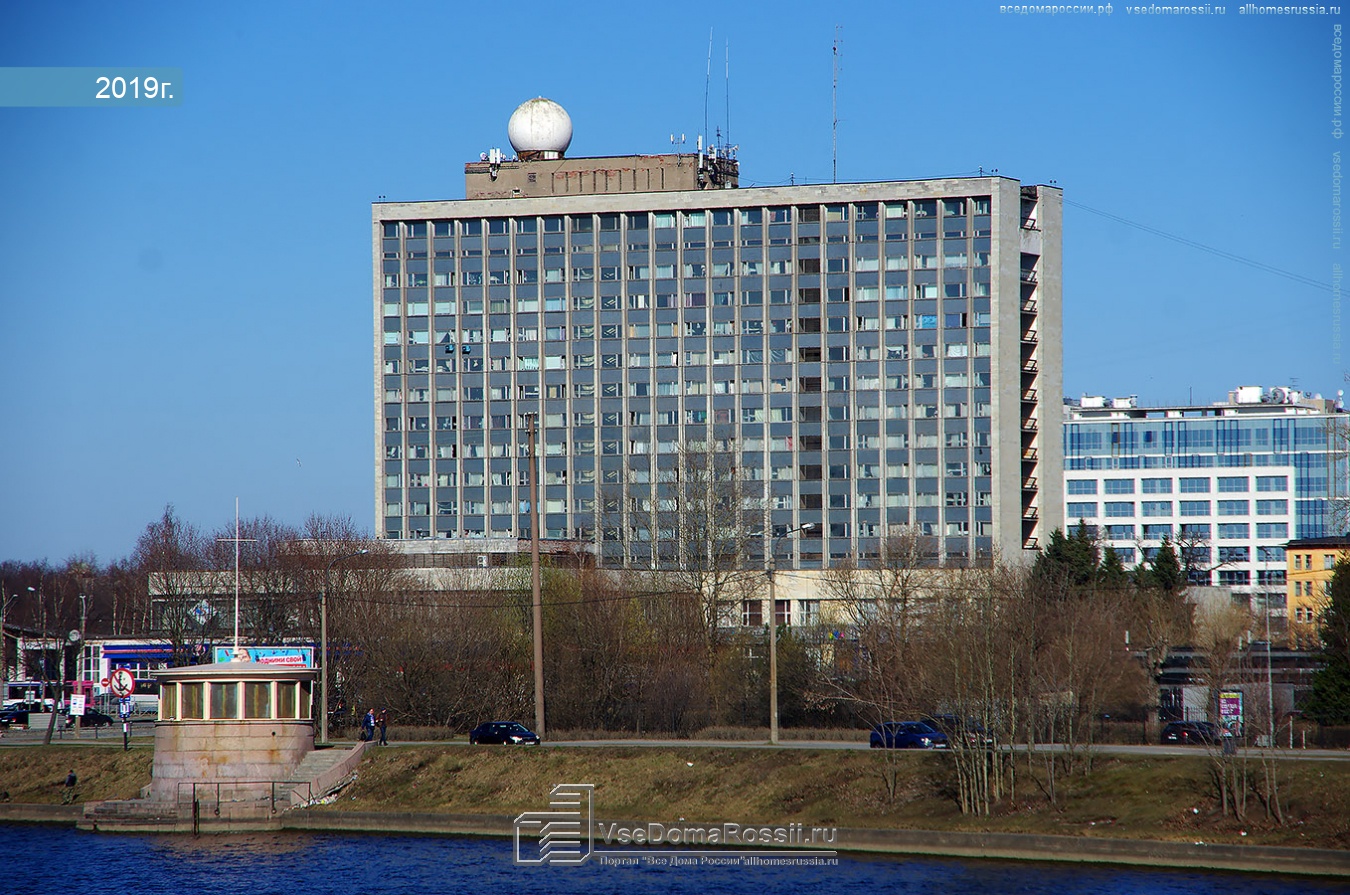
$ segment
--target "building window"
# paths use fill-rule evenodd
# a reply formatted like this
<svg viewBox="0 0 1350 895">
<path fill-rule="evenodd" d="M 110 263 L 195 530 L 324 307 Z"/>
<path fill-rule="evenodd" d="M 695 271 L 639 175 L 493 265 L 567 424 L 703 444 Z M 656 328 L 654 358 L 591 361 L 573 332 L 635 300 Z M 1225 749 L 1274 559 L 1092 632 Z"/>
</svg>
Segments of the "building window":
<svg viewBox="0 0 1350 895">
<path fill-rule="evenodd" d="M 1258 523 L 1256 527 L 1256 537 L 1263 540 L 1268 539 L 1286 540 L 1288 537 L 1288 525 L 1285 523 Z"/>
<path fill-rule="evenodd" d="M 1069 502 L 1066 507 L 1066 521 L 1074 520 L 1095 518 L 1097 515 L 1097 502 Z M 949 506 L 954 505 L 949 502 Z"/>
<path fill-rule="evenodd" d="M 1257 476 L 1256 489 L 1259 492 L 1283 492 L 1288 490 L 1288 480 L 1287 476 Z"/>
<path fill-rule="evenodd" d="M 1104 493 L 1116 495 L 1133 494 L 1135 490 L 1133 479 L 1108 479 L 1103 482 L 1104 488 Z"/>
<path fill-rule="evenodd" d="M 1097 482 L 1094 480 L 1069 480 L 1066 485 L 1068 495 L 1093 495 L 1097 494 Z"/>
<path fill-rule="evenodd" d="M 1135 515 L 1135 506 L 1134 502 L 1106 502 L 1104 506 L 1104 516 L 1115 518 L 1129 518 Z"/>
<path fill-rule="evenodd" d="M 1218 491 L 1221 493 L 1246 493 L 1248 490 L 1249 479 L 1245 476 L 1238 477 L 1219 477 L 1218 482 Z"/>
<path fill-rule="evenodd" d="M 1210 487 L 1210 481 L 1208 477 L 1184 477 L 1179 480 L 1179 491 L 1182 493 L 1209 493 Z"/>
<path fill-rule="evenodd" d="M 1172 503 L 1169 501 L 1144 501 L 1141 505 L 1141 515 L 1145 517 L 1159 517 L 1172 515 Z M 1150 481 L 1146 479 L 1145 482 Z"/>
<path fill-rule="evenodd" d="M 1249 502 L 1246 500 L 1221 500 L 1217 502 L 1217 515 L 1222 516 L 1246 516 L 1249 512 Z"/>
<path fill-rule="evenodd" d="M 1210 501 L 1204 501 L 1184 500 L 1179 502 L 1179 515 L 1185 517 L 1206 516 L 1210 515 Z"/>
<path fill-rule="evenodd" d="M 238 717 L 238 684 L 231 682 L 211 682 L 210 687 L 210 710 L 212 719 L 234 719 Z"/>
<path fill-rule="evenodd" d="M 1141 482 L 1141 489 L 1143 494 L 1168 494 L 1172 493 L 1172 483 L 1170 478 L 1144 478 Z"/>
<path fill-rule="evenodd" d="M 1246 523 L 1223 523 L 1218 525 L 1218 536 L 1220 540 L 1245 540 L 1249 538 L 1250 526 Z"/>
</svg>

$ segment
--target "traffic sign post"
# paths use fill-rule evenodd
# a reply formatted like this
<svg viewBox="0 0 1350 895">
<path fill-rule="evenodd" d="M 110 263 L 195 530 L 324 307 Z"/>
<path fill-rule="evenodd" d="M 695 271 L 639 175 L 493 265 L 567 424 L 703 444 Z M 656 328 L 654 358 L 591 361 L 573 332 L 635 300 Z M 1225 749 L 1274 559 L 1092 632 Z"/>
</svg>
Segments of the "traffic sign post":
<svg viewBox="0 0 1350 895">
<path fill-rule="evenodd" d="M 135 689 L 135 677 L 129 669 L 122 667 L 112 671 L 108 679 L 108 686 L 112 693 L 120 699 L 119 710 L 123 723 L 124 751 L 129 750 L 129 732 L 131 704 L 131 697 Z"/>
</svg>

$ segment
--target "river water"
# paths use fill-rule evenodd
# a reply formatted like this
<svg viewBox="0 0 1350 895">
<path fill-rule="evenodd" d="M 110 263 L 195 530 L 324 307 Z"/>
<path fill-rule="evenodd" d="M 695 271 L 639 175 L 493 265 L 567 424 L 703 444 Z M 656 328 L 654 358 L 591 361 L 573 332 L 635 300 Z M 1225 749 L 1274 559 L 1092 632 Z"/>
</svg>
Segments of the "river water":
<svg viewBox="0 0 1350 895">
<path fill-rule="evenodd" d="M 196 895 L 200 893 L 391 895 L 459 892 L 490 893 L 678 893 L 682 895 L 759 895 L 767 891 L 808 890 L 814 895 L 831 892 L 1002 895 L 1117 895 L 1192 895 L 1199 892 L 1232 895 L 1284 895 L 1347 892 L 1345 883 L 1261 875 L 942 859 L 840 857 L 836 866 L 808 867 L 721 866 L 623 867 L 591 863 L 574 867 L 524 867 L 513 865 L 510 841 L 493 839 L 288 833 L 206 836 L 85 833 L 61 827 L 0 824 L 0 867 L 4 868 L 0 890 L 21 895 L 112 893 L 119 895 Z"/>
</svg>

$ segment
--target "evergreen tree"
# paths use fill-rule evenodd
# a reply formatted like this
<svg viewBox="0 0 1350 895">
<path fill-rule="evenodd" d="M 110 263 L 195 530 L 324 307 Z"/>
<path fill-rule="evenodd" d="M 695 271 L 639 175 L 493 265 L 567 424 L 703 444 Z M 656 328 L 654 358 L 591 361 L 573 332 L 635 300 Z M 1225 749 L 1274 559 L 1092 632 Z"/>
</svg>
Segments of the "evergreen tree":
<svg viewBox="0 0 1350 895">
<path fill-rule="evenodd" d="M 1106 588 L 1113 589 L 1119 589 L 1124 587 L 1129 583 L 1130 577 L 1123 564 L 1123 560 L 1114 547 L 1108 545 L 1103 552 L 1103 556 L 1098 572 L 1098 578 L 1101 585 Z"/>
<path fill-rule="evenodd" d="M 1036 560 L 1035 571 L 1043 580 L 1066 589 L 1076 590 L 1090 588 L 1097 581 L 1099 553 L 1097 542 L 1081 519 L 1072 535 L 1066 536 L 1059 528 L 1052 532 L 1048 543 Z"/>
<path fill-rule="evenodd" d="M 1314 675 L 1312 693 L 1303 710 L 1306 716 L 1324 725 L 1350 723 L 1350 559 L 1342 557 L 1335 565 L 1331 582 L 1329 604 L 1322 614 L 1319 629 L 1322 645 L 1323 667 Z"/>
<path fill-rule="evenodd" d="M 1155 588 L 1169 594 L 1176 593 L 1186 585 L 1186 575 L 1182 567 L 1177 553 L 1170 538 L 1165 536 L 1148 565 L 1140 564 L 1135 571 L 1135 584 L 1142 588 Z"/>
</svg>

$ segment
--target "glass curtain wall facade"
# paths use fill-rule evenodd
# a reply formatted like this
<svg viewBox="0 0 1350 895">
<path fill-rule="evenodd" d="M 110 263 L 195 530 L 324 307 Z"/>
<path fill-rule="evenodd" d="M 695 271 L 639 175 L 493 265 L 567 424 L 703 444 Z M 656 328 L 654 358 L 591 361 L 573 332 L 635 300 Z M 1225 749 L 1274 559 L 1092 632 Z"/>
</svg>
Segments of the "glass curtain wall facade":
<svg viewBox="0 0 1350 895">
<path fill-rule="evenodd" d="M 1059 429 L 1059 190 L 997 178 L 698 192 L 378 204 L 373 210 L 376 306 L 376 529 L 388 538 L 481 538 L 529 536 L 528 430 L 536 421 L 542 535 L 596 542 L 604 562 L 645 567 L 660 561 L 661 525 L 647 525 L 690 448 L 715 452 L 734 470 L 742 508 L 760 517 L 756 543 L 766 552 L 771 537 L 812 522 L 813 528 L 779 545 L 778 562 L 808 568 L 871 553 L 894 526 L 914 525 L 930 536 L 948 563 L 1033 548 L 1042 532 L 1061 524 L 1059 440 L 1039 436 Z"/>
<path fill-rule="evenodd" d="M 1325 538 L 1339 525 L 1350 474 L 1347 464 L 1347 415 L 1296 406 L 1229 405 L 1120 411 L 1070 408 L 1064 429 L 1065 517 L 1070 527 L 1083 520 L 1122 556 L 1127 568 L 1151 559 L 1164 537 L 1172 541 L 1189 566 L 1192 584 L 1228 587 L 1267 602 L 1275 614 L 1284 615 L 1286 582 L 1285 546 L 1290 539 Z"/>
</svg>

